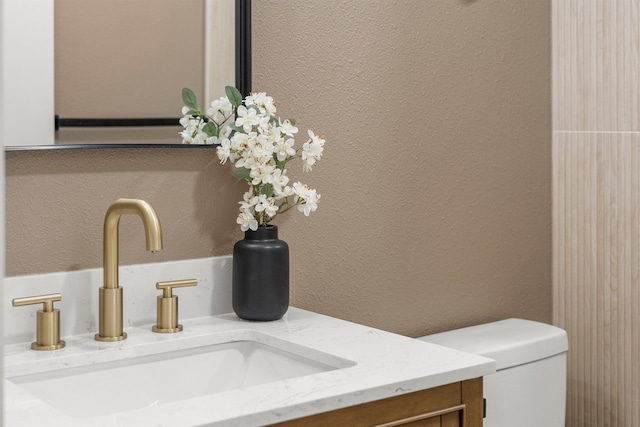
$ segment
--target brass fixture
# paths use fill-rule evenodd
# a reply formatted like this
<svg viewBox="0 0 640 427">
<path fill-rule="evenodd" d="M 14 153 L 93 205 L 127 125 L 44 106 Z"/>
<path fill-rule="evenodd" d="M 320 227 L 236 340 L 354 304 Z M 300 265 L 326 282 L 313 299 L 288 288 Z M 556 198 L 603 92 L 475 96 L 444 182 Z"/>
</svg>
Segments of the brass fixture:
<svg viewBox="0 0 640 427">
<path fill-rule="evenodd" d="M 156 283 L 156 288 L 163 290 L 163 295 L 157 297 L 157 325 L 152 327 L 152 332 L 163 333 L 171 333 L 178 332 L 183 330 L 183 326 L 178 323 L 178 296 L 172 295 L 172 289 L 176 288 L 193 286 L 197 285 L 197 279 L 189 279 L 187 280 L 181 280 Z"/>
<path fill-rule="evenodd" d="M 113 202 L 106 212 L 104 223 L 103 253 L 104 273 L 104 285 L 99 290 L 99 331 L 95 336 L 95 340 L 111 342 L 126 339 L 126 334 L 123 330 L 123 288 L 119 286 L 118 275 L 118 238 L 120 216 L 127 214 L 135 214 L 141 218 L 144 226 L 146 237 L 146 250 L 154 253 L 163 249 L 161 226 L 157 214 L 150 204 L 143 200 L 122 198 Z"/>
<path fill-rule="evenodd" d="M 37 311 L 37 340 L 30 345 L 33 350 L 55 350 L 65 347 L 65 342 L 60 339 L 60 309 L 54 309 L 53 303 L 61 300 L 61 294 L 49 294 L 43 295 L 20 298 L 13 299 L 11 304 L 15 307 L 43 303 L 43 309 Z"/>
</svg>

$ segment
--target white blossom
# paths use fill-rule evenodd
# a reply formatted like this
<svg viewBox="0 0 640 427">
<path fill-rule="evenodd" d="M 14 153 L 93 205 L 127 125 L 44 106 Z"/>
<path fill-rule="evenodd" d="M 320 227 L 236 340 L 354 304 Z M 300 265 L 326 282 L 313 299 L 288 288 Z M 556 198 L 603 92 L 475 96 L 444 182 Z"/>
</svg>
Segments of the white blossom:
<svg viewBox="0 0 640 427">
<path fill-rule="evenodd" d="M 274 151 L 279 161 L 283 161 L 287 158 L 295 155 L 296 153 L 295 149 L 293 149 L 294 142 L 295 142 L 293 138 L 286 139 L 282 138 L 276 145 Z"/>
<path fill-rule="evenodd" d="M 246 231 L 250 229 L 256 231 L 258 227 L 258 221 L 250 213 L 246 212 L 241 212 L 238 217 L 236 221 L 241 227 L 241 231 Z"/>
<path fill-rule="evenodd" d="M 255 209 L 255 207 L 260 199 L 256 196 L 254 196 L 252 192 L 248 191 L 243 194 L 243 201 L 238 203 L 242 206 L 240 206 L 240 211 L 243 212 L 250 212 Z"/>
<path fill-rule="evenodd" d="M 320 198 L 320 194 L 317 194 L 315 189 L 310 192 L 303 206 L 298 206 L 298 210 L 302 211 L 305 216 L 309 216 L 311 212 L 315 212 L 317 209 L 317 204 Z M 303 210 L 301 208 L 304 206 Z"/>
<path fill-rule="evenodd" d="M 272 158 L 274 145 L 270 145 L 264 138 L 257 136 L 253 138 L 249 138 L 248 142 L 249 144 L 251 157 L 257 162 L 261 164 L 265 164 L 269 163 Z"/>
<path fill-rule="evenodd" d="M 317 204 L 320 198 L 320 195 L 316 193 L 316 190 L 310 188 L 306 185 L 299 182 L 293 183 L 293 192 L 295 195 L 295 201 L 298 206 L 298 210 L 304 213 L 305 216 L 309 216 L 310 213 L 317 210 Z"/>
<path fill-rule="evenodd" d="M 296 196 L 296 203 L 298 203 L 298 201 L 302 199 L 302 201 L 306 199 L 308 195 L 310 189 L 307 185 L 303 184 L 300 182 L 295 182 L 293 185 L 293 192 Z"/>
<path fill-rule="evenodd" d="M 259 132 L 264 135 L 267 135 L 276 137 L 274 130 L 274 127 L 269 116 L 262 116 L 259 121 L 259 122 L 257 126 Z"/>
<path fill-rule="evenodd" d="M 278 207 L 274 202 L 273 198 L 268 197 L 263 194 L 258 197 L 258 202 L 255 206 L 255 212 L 263 212 L 270 217 L 274 217 L 277 213 Z"/>
<path fill-rule="evenodd" d="M 240 151 L 245 151 L 248 146 L 249 142 L 249 136 L 248 134 L 236 132 L 231 138 L 231 145 L 235 150 Z"/>
<path fill-rule="evenodd" d="M 252 185 L 269 184 L 272 180 L 272 174 L 274 170 L 274 166 L 267 164 L 257 163 L 251 166 L 250 176 L 254 179 L 252 181 Z"/>
<path fill-rule="evenodd" d="M 227 97 L 222 97 L 211 102 L 211 107 L 207 111 L 207 115 L 209 115 L 213 121 L 219 125 L 223 124 L 233 113 L 233 107 L 231 103 Z"/>
<path fill-rule="evenodd" d="M 293 195 L 293 191 L 291 187 L 287 185 L 289 181 L 289 178 L 286 174 L 286 170 L 275 169 L 271 177 L 271 184 L 273 185 L 274 195 L 275 193 L 274 200 L 280 200 L 289 196 Z"/>
<path fill-rule="evenodd" d="M 253 105 L 257 106 L 260 110 L 262 114 L 265 114 L 270 117 L 274 115 L 276 111 L 276 108 L 272 97 L 267 96 L 265 92 L 259 92 L 257 93 L 252 93 L 246 97 L 245 102 L 246 105 Z"/>
<path fill-rule="evenodd" d="M 252 129 L 252 127 L 258 125 L 261 119 L 257 115 L 256 110 L 252 108 L 248 108 L 244 106 L 239 106 L 237 112 L 238 116 L 235 122 L 235 126 L 242 127 L 245 133 L 249 133 Z"/>
<path fill-rule="evenodd" d="M 179 121 L 184 130 L 179 133 L 182 136 L 184 144 L 202 145 L 205 144 L 214 144 L 218 143 L 218 137 L 208 135 L 203 129 L 206 124 L 202 118 L 189 115 L 184 115 Z"/>
<path fill-rule="evenodd" d="M 281 132 L 286 135 L 292 137 L 298 132 L 298 128 L 293 125 L 289 119 L 287 119 L 283 122 L 279 120 L 280 128 Z"/>
<path fill-rule="evenodd" d="M 228 138 L 221 139 L 220 146 L 216 148 L 216 153 L 219 159 L 221 164 L 225 164 L 227 160 L 234 162 L 237 156 L 233 150 L 232 152 L 231 143 Z"/>
<path fill-rule="evenodd" d="M 268 224 L 277 215 L 294 207 L 306 216 L 317 210 L 320 195 L 315 190 L 300 182 L 289 185 L 290 180 L 285 166 L 291 161 L 301 158 L 304 171 L 309 171 L 322 158 L 325 140 L 310 130 L 308 132 L 309 139 L 304 143 L 298 152 L 295 148 L 295 135 L 299 132 L 293 119 L 283 119 L 275 117 L 276 109 L 273 99 L 262 92 L 255 92 L 246 97 L 239 106 L 232 104 L 228 97 L 222 97 L 213 101 L 204 114 L 193 100 L 187 99 L 190 107 L 183 107 L 180 123 L 184 129 L 180 133 L 184 144 L 218 144 L 216 155 L 221 164 L 231 163 L 237 168 L 246 171 L 240 174 L 247 182 L 248 188 L 239 204 L 239 214 L 236 220 L 242 231 L 255 230 Z"/>
<path fill-rule="evenodd" d="M 311 171 L 313 165 L 322 157 L 325 140 L 320 137 L 316 135 L 309 129 L 308 132 L 310 139 L 303 144 L 302 154 L 303 166 L 303 170 L 306 172 Z"/>
</svg>

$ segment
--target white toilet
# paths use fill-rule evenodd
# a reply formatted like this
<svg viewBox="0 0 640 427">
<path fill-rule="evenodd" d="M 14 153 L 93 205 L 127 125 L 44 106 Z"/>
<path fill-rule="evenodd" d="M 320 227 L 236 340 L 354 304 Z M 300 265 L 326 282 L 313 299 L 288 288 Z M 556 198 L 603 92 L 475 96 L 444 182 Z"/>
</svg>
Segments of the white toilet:
<svg viewBox="0 0 640 427">
<path fill-rule="evenodd" d="M 568 342 L 565 330 L 547 324 L 521 319 L 508 319 L 501 321 L 479 325 L 422 337 L 421 340 L 459 350 L 484 356 L 495 360 L 497 373 L 484 377 L 484 397 L 486 401 L 486 416 L 483 427 L 563 427 L 565 423 L 566 391 L 566 374 Z"/>
</svg>

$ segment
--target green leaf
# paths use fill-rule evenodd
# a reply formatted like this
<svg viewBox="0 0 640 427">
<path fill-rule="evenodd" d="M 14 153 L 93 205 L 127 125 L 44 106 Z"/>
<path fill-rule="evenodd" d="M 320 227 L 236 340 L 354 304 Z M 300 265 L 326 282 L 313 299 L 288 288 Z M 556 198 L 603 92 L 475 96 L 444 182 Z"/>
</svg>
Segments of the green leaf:
<svg viewBox="0 0 640 427">
<path fill-rule="evenodd" d="M 202 129 L 208 136 L 213 137 L 213 136 L 217 137 L 219 134 L 219 130 L 217 126 L 213 122 L 209 122 L 204 125 Z"/>
<path fill-rule="evenodd" d="M 291 124 L 291 125 L 295 126 L 296 122 L 297 121 L 293 118 L 290 118 L 288 119 Z"/>
<path fill-rule="evenodd" d="M 268 197 L 272 197 L 274 193 L 273 185 L 271 184 L 266 184 L 262 187 L 261 192 L 261 194 L 263 194 L 267 196 Z"/>
<path fill-rule="evenodd" d="M 244 169 L 235 169 L 232 173 L 233 176 L 237 178 L 246 180 L 247 181 L 252 181 L 252 179 L 248 171 Z"/>
<path fill-rule="evenodd" d="M 234 131 L 237 132 L 241 133 L 245 133 L 243 127 L 239 127 L 234 124 L 236 123 L 231 123 L 227 125 L 229 126 L 228 127 Z"/>
<path fill-rule="evenodd" d="M 226 85 L 225 90 L 227 97 L 233 106 L 237 108 L 238 107 L 242 104 L 242 96 L 238 90 L 235 87 L 231 86 L 227 86 Z"/>
<path fill-rule="evenodd" d="M 185 105 L 191 109 L 193 110 L 197 110 L 199 112 L 200 110 L 198 106 L 196 96 L 194 92 L 191 89 L 187 88 L 183 88 L 182 91 L 182 99 Z"/>
</svg>

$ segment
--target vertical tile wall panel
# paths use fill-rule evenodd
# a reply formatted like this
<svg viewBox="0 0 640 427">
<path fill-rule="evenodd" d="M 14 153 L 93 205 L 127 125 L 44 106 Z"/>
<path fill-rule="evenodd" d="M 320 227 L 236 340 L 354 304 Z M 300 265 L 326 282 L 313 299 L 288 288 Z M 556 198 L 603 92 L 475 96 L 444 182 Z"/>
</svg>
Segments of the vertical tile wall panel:
<svg viewBox="0 0 640 427">
<path fill-rule="evenodd" d="M 570 343 L 567 417 L 569 426 L 581 427 L 626 426 L 640 426 L 639 404 L 640 400 L 640 290 L 640 135 L 635 133 L 599 133 L 555 132 L 553 143 L 553 174 L 554 322 L 568 331 Z"/>
<path fill-rule="evenodd" d="M 640 426 L 640 133 L 640 74 L 639 70 L 640 38 L 639 0 L 552 0 L 553 175 L 553 268 L 554 322 L 568 331 L 570 341 L 567 425 L 577 427 Z"/>
<path fill-rule="evenodd" d="M 640 131 L 639 51 L 640 29 L 638 22 L 638 0 L 552 0 L 552 29 L 553 45 L 552 54 L 554 130 L 561 131 Z"/>
</svg>

